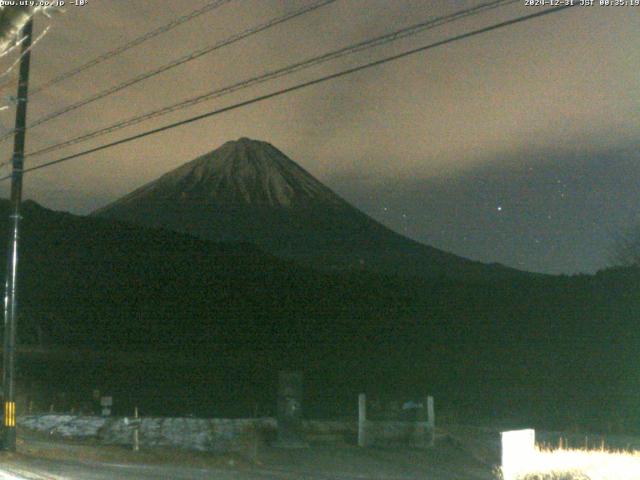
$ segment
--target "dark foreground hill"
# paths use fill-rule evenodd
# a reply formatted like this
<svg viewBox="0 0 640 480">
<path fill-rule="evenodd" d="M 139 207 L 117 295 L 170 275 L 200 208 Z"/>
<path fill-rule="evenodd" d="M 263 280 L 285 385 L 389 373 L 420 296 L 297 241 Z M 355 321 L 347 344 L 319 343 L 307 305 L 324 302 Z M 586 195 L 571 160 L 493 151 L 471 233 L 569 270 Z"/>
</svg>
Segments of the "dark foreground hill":
<svg viewBox="0 0 640 480">
<path fill-rule="evenodd" d="M 50 211 L 30 202 L 25 206 L 20 284 L 20 343 L 42 344 L 47 348 L 82 349 L 85 355 L 23 357 L 18 366 L 22 380 L 50 392 L 55 388 L 86 399 L 96 387 L 114 392 L 121 408 L 139 404 L 148 414 L 248 415 L 252 404 L 273 405 L 274 380 L 280 368 L 296 368 L 305 372 L 307 391 L 306 404 L 310 415 L 349 413 L 358 391 L 392 399 L 435 393 L 440 410 L 467 412 L 474 418 L 510 416 L 564 427 L 567 423 L 605 425 L 615 419 L 638 423 L 640 411 L 633 400 L 640 383 L 637 367 L 639 337 L 636 312 L 640 311 L 640 275 L 631 270 L 611 271 L 592 277 L 549 277 L 502 281 L 480 281 L 412 279 L 362 272 L 328 274 L 279 260 L 245 244 L 218 244 L 167 231 L 141 228 L 98 218 L 86 218 Z M 0 238 L 7 238 L 8 204 L 0 203 Z M 133 352 L 134 356 L 95 353 L 108 350 Z"/>
<path fill-rule="evenodd" d="M 442 276 L 486 279 L 525 276 L 525 273 L 497 265 L 488 265 L 466 259 L 411 240 L 385 227 L 342 199 L 274 146 L 265 142 L 243 138 L 224 144 L 219 148 L 184 165 L 143 186 L 119 200 L 96 211 L 93 215 L 188 233 L 207 240 L 250 242 L 275 255 L 324 269 L 342 270 L 363 268 L 388 273 L 433 278 Z"/>
</svg>

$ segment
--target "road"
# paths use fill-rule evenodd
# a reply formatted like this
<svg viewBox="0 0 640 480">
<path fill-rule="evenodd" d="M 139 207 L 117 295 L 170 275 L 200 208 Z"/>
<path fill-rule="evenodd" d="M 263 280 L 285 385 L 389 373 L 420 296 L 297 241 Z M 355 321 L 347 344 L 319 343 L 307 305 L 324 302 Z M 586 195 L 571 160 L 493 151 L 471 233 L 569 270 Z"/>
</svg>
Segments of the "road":
<svg viewBox="0 0 640 480">
<path fill-rule="evenodd" d="M 136 454 L 122 448 L 72 444 L 54 440 L 30 439 L 22 442 L 17 454 L 0 454 L 0 480 L 110 480 L 114 479 L 153 480 L 173 479 L 178 480 L 298 480 L 494 480 L 490 468 L 476 461 L 452 443 L 444 441 L 433 449 L 425 450 L 382 448 L 361 448 L 351 445 L 316 445 L 306 449 L 284 450 L 263 446 L 255 461 L 249 461 L 240 456 L 216 456 L 204 454 L 163 451 L 149 451 Z"/>
<path fill-rule="evenodd" d="M 165 479 L 188 480 L 211 479 L 230 480 L 234 479 L 249 480 L 259 480 L 281 478 L 281 477 L 248 474 L 240 476 L 235 472 L 227 470 L 199 469 L 184 467 L 176 467 L 94 463 L 29 459 L 29 460 L 18 460 L 5 463 L 0 468 L 0 480 L 70 480 L 74 479 L 97 480 L 130 479 L 142 480 Z"/>
</svg>

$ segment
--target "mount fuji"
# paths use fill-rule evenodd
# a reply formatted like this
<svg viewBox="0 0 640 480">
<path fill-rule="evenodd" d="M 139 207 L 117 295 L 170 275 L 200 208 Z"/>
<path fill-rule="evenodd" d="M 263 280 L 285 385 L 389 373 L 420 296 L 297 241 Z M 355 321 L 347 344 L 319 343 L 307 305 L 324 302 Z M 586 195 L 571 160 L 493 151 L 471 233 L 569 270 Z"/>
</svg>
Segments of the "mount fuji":
<svg viewBox="0 0 640 480">
<path fill-rule="evenodd" d="M 425 277 L 456 276 L 491 278 L 525 274 L 500 265 L 475 262 L 414 241 L 387 228 L 348 203 L 275 147 L 266 142 L 242 138 L 227 142 L 217 149 L 183 165 L 91 214 L 150 227 L 157 227 L 186 233 L 208 240 L 253 243 L 269 253 L 316 267 L 333 270 L 369 270 L 386 273 Z"/>
</svg>

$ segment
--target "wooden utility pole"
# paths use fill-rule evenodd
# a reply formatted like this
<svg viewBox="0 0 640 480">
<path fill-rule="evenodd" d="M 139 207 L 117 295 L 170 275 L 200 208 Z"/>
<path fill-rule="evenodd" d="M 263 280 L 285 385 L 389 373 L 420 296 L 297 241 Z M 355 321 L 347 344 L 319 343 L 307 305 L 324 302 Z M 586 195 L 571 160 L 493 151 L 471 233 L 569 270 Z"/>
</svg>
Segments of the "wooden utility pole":
<svg viewBox="0 0 640 480">
<path fill-rule="evenodd" d="M 24 26 L 22 33 L 25 38 L 22 44 L 18 87 L 14 143 L 14 151 L 12 161 L 11 201 L 10 226 L 5 287 L 3 358 L 3 386 L 4 408 L 3 436 L 2 449 L 10 451 L 16 451 L 16 416 L 15 393 L 15 353 L 17 317 L 18 310 L 17 293 L 18 267 L 18 251 L 20 234 L 20 210 L 22 198 L 22 186 L 26 128 L 27 101 L 30 61 L 30 49 L 32 41 L 33 19 L 31 18 Z"/>
</svg>

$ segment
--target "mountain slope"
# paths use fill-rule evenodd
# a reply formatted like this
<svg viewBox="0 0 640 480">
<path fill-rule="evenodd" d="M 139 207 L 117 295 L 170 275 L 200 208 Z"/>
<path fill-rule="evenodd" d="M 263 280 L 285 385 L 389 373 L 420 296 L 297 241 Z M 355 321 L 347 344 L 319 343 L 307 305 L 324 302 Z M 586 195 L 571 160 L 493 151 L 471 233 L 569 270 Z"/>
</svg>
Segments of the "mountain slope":
<svg viewBox="0 0 640 480">
<path fill-rule="evenodd" d="M 500 282 L 407 278 L 361 272 L 325 273 L 274 258 L 248 245 L 217 244 L 167 230 L 143 228 L 114 221 L 53 212 L 28 201 L 24 206 L 19 278 L 19 343 L 43 341 L 45 345 L 140 352 L 136 364 L 121 358 L 117 365 L 99 355 L 20 360 L 18 373 L 30 383 L 38 382 L 50 389 L 42 398 L 48 410 L 55 390 L 82 399 L 91 398 L 92 388 L 113 392 L 123 415 L 137 406 L 150 415 L 248 415 L 253 401 L 272 406 L 277 371 L 286 367 L 305 371 L 305 411 L 344 416 L 362 390 L 373 396 L 397 399 L 432 392 L 444 409 L 473 406 L 470 417 L 520 414 L 524 424 L 536 426 L 536 419 L 558 424 L 577 417 L 596 422 L 617 418 L 636 426 L 640 415 L 633 399 L 638 387 L 636 360 L 640 342 L 636 313 L 640 308 L 640 275 L 636 269 L 604 272 L 598 276 L 521 278 Z M 0 201 L 0 238 L 8 237 L 9 202 Z M 0 256 L 6 253 L 6 242 L 0 242 Z"/>
<path fill-rule="evenodd" d="M 269 143 L 241 138 L 183 165 L 115 202 L 96 211 L 93 215 L 121 220 L 142 225 L 165 228 L 195 235 L 208 240 L 252 242 L 270 253 L 318 267 L 338 269 L 364 268 L 397 274 L 433 277 L 445 275 L 462 276 L 502 277 L 522 273 L 497 265 L 486 265 L 468 260 L 413 241 L 390 230 L 347 203 Z"/>
</svg>

